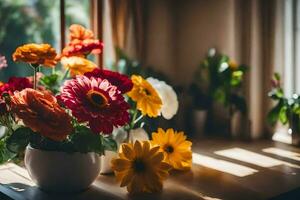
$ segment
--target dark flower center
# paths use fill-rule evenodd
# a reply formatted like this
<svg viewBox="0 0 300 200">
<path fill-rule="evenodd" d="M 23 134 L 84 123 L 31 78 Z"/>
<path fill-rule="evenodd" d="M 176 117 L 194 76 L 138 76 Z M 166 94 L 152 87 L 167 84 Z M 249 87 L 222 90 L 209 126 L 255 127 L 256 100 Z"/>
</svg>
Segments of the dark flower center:
<svg viewBox="0 0 300 200">
<path fill-rule="evenodd" d="M 145 162 L 141 159 L 137 159 L 133 161 L 133 168 L 135 172 L 140 173 L 145 171 L 146 170 L 146 166 Z"/>
<path fill-rule="evenodd" d="M 147 95 L 151 95 L 151 93 L 146 89 L 144 89 L 144 90 L 146 94 Z"/>
<path fill-rule="evenodd" d="M 163 149 L 168 153 L 173 153 L 174 152 L 174 148 L 172 146 L 168 145 Z"/>
<path fill-rule="evenodd" d="M 87 93 L 87 97 L 90 103 L 95 106 L 99 108 L 102 108 L 108 105 L 108 101 L 104 94 L 102 94 L 102 93 L 98 91 L 91 90 Z"/>
</svg>

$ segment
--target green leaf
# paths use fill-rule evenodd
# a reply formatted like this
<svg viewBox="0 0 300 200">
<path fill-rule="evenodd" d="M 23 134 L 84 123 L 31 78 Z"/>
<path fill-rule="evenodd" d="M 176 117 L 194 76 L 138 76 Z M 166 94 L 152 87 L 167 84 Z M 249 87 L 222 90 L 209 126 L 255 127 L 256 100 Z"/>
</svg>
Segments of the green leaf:
<svg viewBox="0 0 300 200">
<path fill-rule="evenodd" d="M 274 72 L 274 76 L 275 80 L 280 81 L 280 74 L 276 72 L 275 74 Z"/>
<path fill-rule="evenodd" d="M 55 93 L 59 92 L 58 91 L 59 85 L 59 75 L 57 74 L 50 74 L 52 75 L 45 76 L 40 79 L 40 83 L 44 86 L 49 90 L 50 90 Z"/>
<path fill-rule="evenodd" d="M 267 116 L 267 120 L 270 125 L 273 126 L 275 125 L 279 118 L 279 114 L 282 107 L 282 101 L 279 101 L 281 102 L 277 102 L 279 103 L 272 109 L 271 110 L 268 114 Z"/>
<path fill-rule="evenodd" d="M 5 139 L 1 139 L 0 142 L 0 164 L 3 164 L 9 161 L 15 157 L 16 155 L 17 154 L 13 153 L 7 149 Z"/>
<path fill-rule="evenodd" d="M 105 150 L 112 151 L 117 151 L 118 147 L 116 142 L 113 138 L 109 136 L 110 137 L 103 137 L 103 141 L 102 139 L 103 145 Z"/>
<path fill-rule="evenodd" d="M 95 134 L 88 128 L 84 126 L 77 126 L 76 128 L 75 126 L 75 131 L 72 135 L 71 133 L 70 139 L 73 144 L 76 151 L 83 153 L 94 152 L 98 153 L 102 155 L 104 152 L 104 147 L 102 141 L 102 136 L 97 134 Z"/>
<path fill-rule="evenodd" d="M 11 152 L 18 153 L 25 150 L 26 146 L 29 144 L 32 134 L 36 134 L 29 128 L 25 127 L 21 127 L 16 130 L 8 137 L 6 142 L 7 146 L 7 147 Z"/>
<path fill-rule="evenodd" d="M 288 107 L 287 106 L 283 106 L 280 110 L 279 115 L 279 119 L 281 123 L 285 125 L 286 123 L 287 125 L 288 119 L 288 114 L 287 110 L 288 112 Z"/>
</svg>

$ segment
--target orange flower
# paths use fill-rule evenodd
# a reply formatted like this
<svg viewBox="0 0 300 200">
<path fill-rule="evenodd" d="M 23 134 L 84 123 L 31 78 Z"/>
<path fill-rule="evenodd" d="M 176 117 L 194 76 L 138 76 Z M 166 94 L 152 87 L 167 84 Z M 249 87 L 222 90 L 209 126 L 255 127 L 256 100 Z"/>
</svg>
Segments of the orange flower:
<svg viewBox="0 0 300 200">
<path fill-rule="evenodd" d="M 73 57 L 63 57 L 61 60 L 62 65 L 66 68 L 70 70 L 70 73 L 72 77 L 76 76 L 77 75 L 83 75 L 84 73 L 93 71 L 96 67 L 96 64 L 84 58 L 75 56 L 71 56 Z"/>
<path fill-rule="evenodd" d="M 94 39 L 94 35 L 92 31 L 83 27 L 83 26 L 76 24 L 72 24 L 74 25 L 71 25 L 69 29 L 70 33 L 69 38 L 70 36 L 70 41 L 72 41 L 76 39 L 79 40 Z"/>
<path fill-rule="evenodd" d="M 62 55 L 63 53 L 63 56 L 85 56 L 91 53 L 96 54 L 100 54 L 102 51 L 103 47 L 103 43 L 98 40 L 92 39 L 80 40 L 76 39 L 72 41 L 63 49 Z"/>
<path fill-rule="evenodd" d="M 56 98 L 47 91 L 39 91 L 29 88 L 28 88 L 16 93 L 11 97 L 11 102 L 12 110 L 23 122 L 23 123 L 34 131 L 46 137 L 56 141 L 61 141 L 65 139 L 72 131 L 71 119 L 69 115 L 61 108 L 57 102 Z"/>
<path fill-rule="evenodd" d="M 47 67 L 52 67 L 57 64 L 55 59 L 57 54 L 56 53 L 55 49 L 53 48 L 48 44 L 35 44 L 31 43 L 33 44 L 26 44 L 17 48 L 15 52 L 13 54 L 13 60 L 16 62 L 23 62 L 31 64 L 49 66 Z"/>
<path fill-rule="evenodd" d="M 235 70 L 237 70 L 239 66 L 238 65 L 235 61 L 231 60 L 230 60 L 228 64 L 229 64 L 230 69 Z"/>
<path fill-rule="evenodd" d="M 69 38 L 70 36 L 70 41 L 69 43 L 63 50 L 61 57 L 66 56 L 68 57 L 73 56 L 85 56 L 91 53 L 96 54 L 100 54 L 102 51 L 103 47 L 103 43 L 98 40 L 94 38 L 94 35 L 92 31 L 83 27 L 83 26 L 76 24 L 72 24 L 69 29 L 70 33 Z"/>
</svg>

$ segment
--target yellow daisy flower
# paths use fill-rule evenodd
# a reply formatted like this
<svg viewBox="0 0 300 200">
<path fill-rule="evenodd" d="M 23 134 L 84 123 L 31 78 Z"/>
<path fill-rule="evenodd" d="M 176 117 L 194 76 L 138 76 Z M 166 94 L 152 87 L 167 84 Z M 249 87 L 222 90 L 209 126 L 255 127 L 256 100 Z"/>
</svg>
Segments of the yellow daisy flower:
<svg viewBox="0 0 300 200">
<path fill-rule="evenodd" d="M 177 132 L 172 129 L 167 129 L 166 133 L 163 129 L 159 128 L 157 132 L 152 133 L 152 139 L 151 143 L 154 145 L 158 145 L 160 148 L 160 152 L 161 150 L 164 154 L 164 161 L 170 164 L 174 169 L 181 170 L 187 170 L 191 168 L 192 160 L 192 152 L 191 150 L 192 142 L 186 140 L 186 135 L 185 137 L 184 132 Z"/>
<path fill-rule="evenodd" d="M 159 147 L 151 147 L 150 141 L 139 142 L 141 141 L 137 141 L 133 144 L 129 143 L 123 144 L 121 146 L 119 154 L 119 158 L 113 159 L 111 163 L 116 176 L 117 180 L 121 182 L 120 186 L 122 187 L 127 186 L 128 193 L 154 192 L 158 192 L 162 190 L 162 180 L 166 179 L 169 174 L 167 173 L 172 167 L 163 161 L 164 156 L 162 152 L 159 152 Z"/>
<path fill-rule="evenodd" d="M 74 77 L 77 75 L 83 75 L 84 73 L 93 71 L 96 67 L 96 64 L 82 57 L 74 56 L 70 57 L 62 57 L 61 60 L 62 65 L 67 69 L 71 70 L 70 71 L 71 76 Z"/>
<path fill-rule="evenodd" d="M 160 112 L 162 105 L 162 101 L 155 89 L 153 88 L 151 84 L 140 76 L 136 75 L 131 75 L 131 79 L 133 83 L 133 87 L 131 91 L 127 93 L 130 98 L 134 101 L 137 102 L 137 109 L 141 111 L 143 115 L 147 115 L 150 117 L 157 117 L 160 113 Z"/>
</svg>

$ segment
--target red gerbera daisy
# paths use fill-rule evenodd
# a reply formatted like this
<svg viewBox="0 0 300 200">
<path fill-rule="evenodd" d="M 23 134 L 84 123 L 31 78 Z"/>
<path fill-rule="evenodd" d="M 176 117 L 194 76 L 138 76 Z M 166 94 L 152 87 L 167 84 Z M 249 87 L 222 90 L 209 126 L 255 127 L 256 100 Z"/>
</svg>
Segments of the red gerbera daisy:
<svg viewBox="0 0 300 200">
<path fill-rule="evenodd" d="M 32 88 L 33 86 L 32 82 L 27 78 L 23 77 L 12 77 L 10 78 L 9 78 L 8 82 L 0 86 L 0 95 L 1 95 L 5 92 L 12 94 L 12 93 L 16 91 L 20 91 L 26 88 Z"/>
<path fill-rule="evenodd" d="M 133 85 L 132 81 L 131 80 L 128 76 L 120 74 L 121 73 L 111 71 L 109 70 L 105 70 L 97 68 L 95 68 L 92 72 L 88 72 L 84 74 L 86 76 L 90 78 L 91 77 L 95 77 L 103 79 L 107 79 L 110 83 L 118 88 L 121 92 L 123 94 L 130 91 L 132 89 Z"/>
<path fill-rule="evenodd" d="M 129 109 L 129 104 L 125 102 L 124 98 L 119 90 L 106 79 L 96 78 L 93 77 L 89 78 L 85 76 L 78 76 L 74 79 L 66 81 L 62 88 L 61 93 L 58 98 L 64 103 L 64 105 L 72 111 L 72 115 L 77 118 L 80 123 L 84 122 L 88 122 L 90 127 L 93 132 L 98 133 L 110 134 L 114 127 L 124 126 L 129 120 L 129 114 L 127 110 Z"/>
</svg>

